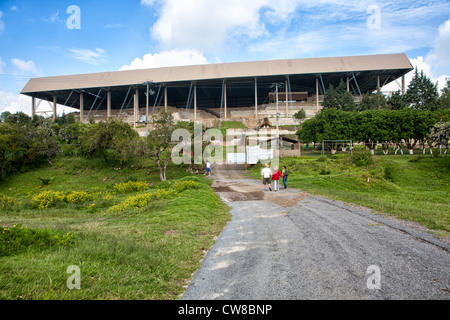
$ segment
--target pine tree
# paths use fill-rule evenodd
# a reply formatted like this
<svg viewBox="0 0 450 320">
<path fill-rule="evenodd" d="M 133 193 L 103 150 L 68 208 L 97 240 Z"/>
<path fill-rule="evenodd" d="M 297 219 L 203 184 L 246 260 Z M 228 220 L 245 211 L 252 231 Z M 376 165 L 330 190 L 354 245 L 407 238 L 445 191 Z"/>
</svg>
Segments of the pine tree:
<svg viewBox="0 0 450 320">
<path fill-rule="evenodd" d="M 409 85 L 405 96 L 405 100 L 410 107 L 414 109 L 432 110 L 436 110 L 438 108 L 439 100 L 439 96 L 437 86 L 437 84 L 433 84 L 431 80 L 424 74 L 423 69 L 420 73 L 416 67 L 414 76 Z"/>
<path fill-rule="evenodd" d="M 450 109 L 450 79 L 447 79 L 447 87 L 441 90 L 440 104 L 440 108 L 443 109 Z"/>
</svg>

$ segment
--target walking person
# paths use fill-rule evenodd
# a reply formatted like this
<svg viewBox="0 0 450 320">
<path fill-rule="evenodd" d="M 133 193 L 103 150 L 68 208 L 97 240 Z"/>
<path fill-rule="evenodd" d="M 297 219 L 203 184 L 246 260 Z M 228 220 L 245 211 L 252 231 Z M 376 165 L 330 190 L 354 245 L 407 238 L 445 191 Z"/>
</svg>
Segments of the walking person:
<svg viewBox="0 0 450 320">
<path fill-rule="evenodd" d="M 261 172 L 261 176 L 263 183 L 264 187 L 264 191 L 267 191 L 267 185 L 270 191 L 272 191 L 271 186 L 271 180 L 272 172 L 270 168 L 268 163 L 265 164 L 265 168 L 263 168 Z"/>
<path fill-rule="evenodd" d="M 205 174 L 206 176 L 210 176 L 211 174 L 211 164 L 209 160 L 206 160 L 206 165 Z"/>
<path fill-rule="evenodd" d="M 287 183 L 288 175 L 289 175 L 286 166 L 283 166 L 282 174 L 283 180 L 284 189 L 288 188 L 287 187 Z"/>
<path fill-rule="evenodd" d="M 277 166 L 275 166 L 274 169 L 274 171 L 272 175 L 272 179 L 274 183 L 274 192 L 279 191 L 279 180 L 282 176 L 281 172 L 279 171 Z"/>
</svg>

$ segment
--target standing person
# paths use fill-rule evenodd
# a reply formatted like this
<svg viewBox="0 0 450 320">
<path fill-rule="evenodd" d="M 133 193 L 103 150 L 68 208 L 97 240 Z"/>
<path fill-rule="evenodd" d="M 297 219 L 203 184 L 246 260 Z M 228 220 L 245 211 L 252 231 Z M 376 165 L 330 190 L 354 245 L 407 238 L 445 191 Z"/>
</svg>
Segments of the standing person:
<svg viewBox="0 0 450 320">
<path fill-rule="evenodd" d="M 205 175 L 206 175 L 210 176 L 211 174 L 211 164 L 209 160 L 206 160 L 206 166 Z"/>
<path fill-rule="evenodd" d="M 270 168 L 268 163 L 266 163 L 265 165 L 265 169 L 264 167 L 261 172 L 261 176 L 263 183 L 264 187 L 264 191 L 268 191 L 267 190 L 266 186 L 268 186 L 269 190 L 272 191 L 271 186 L 271 178 L 272 172 Z"/>
<path fill-rule="evenodd" d="M 287 187 L 288 171 L 286 167 L 287 166 L 283 166 L 282 175 L 283 179 L 284 189 L 288 188 Z"/>
<path fill-rule="evenodd" d="M 277 166 L 275 166 L 274 169 L 274 171 L 272 175 L 272 179 L 274 182 L 274 191 L 279 191 L 279 180 L 282 176 L 281 172 L 279 171 Z"/>
</svg>

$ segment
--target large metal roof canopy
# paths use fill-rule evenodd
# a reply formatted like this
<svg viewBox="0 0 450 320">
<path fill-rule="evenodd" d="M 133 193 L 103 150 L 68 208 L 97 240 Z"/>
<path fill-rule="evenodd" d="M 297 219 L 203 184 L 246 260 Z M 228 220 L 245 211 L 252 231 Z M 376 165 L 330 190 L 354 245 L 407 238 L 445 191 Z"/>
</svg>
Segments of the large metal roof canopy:
<svg viewBox="0 0 450 320">
<path fill-rule="evenodd" d="M 223 93 L 225 83 L 230 104 L 236 107 L 250 106 L 267 101 L 273 83 L 289 83 L 287 91 L 294 92 L 299 91 L 314 95 L 319 92 L 323 95 L 331 83 L 335 87 L 342 81 L 347 81 L 350 89 L 355 95 L 373 91 L 379 86 L 381 87 L 405 75 L 414 68 L 405 54 L 386 54 L 384 55 L 372 55 L 324 58 L 293 59 L 212 64 L 96 73 L 38 78 L 30 79 L 21 93 L 36 98 L 79 109 L 81 105 L 92 106 L 96 105 L 97 109 L 116 109 L 123 108 L 128 98 L 136 94 L 138 107 L 146 104 L 146 91 L 149 87 L 153 94 L 147 103 L 157 104 L 164 95 L 165 103 L 175 107 L 185 107 L 191 96 L 195 85 L 196 101 L 199 107 L 216 108 L 223 104 Z M 79 97 L 83 92 L 83 98 Z"/>
</svg>

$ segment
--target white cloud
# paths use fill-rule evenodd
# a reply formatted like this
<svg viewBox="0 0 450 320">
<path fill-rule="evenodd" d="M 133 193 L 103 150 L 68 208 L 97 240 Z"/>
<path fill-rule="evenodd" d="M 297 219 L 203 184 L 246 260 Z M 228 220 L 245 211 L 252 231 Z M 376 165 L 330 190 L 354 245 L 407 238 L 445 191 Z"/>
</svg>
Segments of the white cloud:
<svg viewBox="0 0 450 320">
<path fill-rule="evenodd" d="M 185 48 L 193 48 L 204 51 L 220 51 L 223 45 L 232 41 L 235 46 L 243 39 L 257 39 L 263 36 L 268 36 L 265 20 L 278 23 L 287 24 L 288 16 L 295 11 L 298 1 L 290 0 L 280 0 L 276 2 L 268 0 L 255 0 L 251 1 L 233 0 L 224 1 L 208 0 L 201 1 L 191 0 L 180 1 L 174 0 L 167 0 L 161 6 L 159 20 L 150 28 L 152 37 L 160 42 L 164 48 L 176 49 Z"/>
<path fill-rule="evenodd" d="M 159 53 L 152 54 L 148 54 L 144 55 L 142 59 L 138 58 L 132 61 L 130 65 L 126 65 L 120 68 L 120 70 L 130 70 L 137 69 L 156 68 L 174 66 L 195 65 L 208 63 L 207 59 L 200 52 L 193 50 L 183 50 L 179 51 L 174 50 L 170 51 L 166 51 Z"/>
<path fill-rule="evenodd" d="M 6 111 L 13 113 L 22 112 L 30 116 L 31 116 L 31 97 L 24 95 L 19 94 L 19 95 L 4 91 L 0 91 L 0 114 Z M 42 101 L 38 106 L 37 112 L 46 112 L 48 116 L 52 116 L 52 108 L 51 104 L 46 101 Z M 57 104 L 57 111 L 58 115 L 66 114 L 72 112 L 77 110 Z M 39 114 L 45 116 L 45 113 Z"/>
<path fill-rule="evenodd" d="M 450 19 L 449 19 L 439 27 L 437 36 L 433 48 L 430 52 L 426 57 L 426 59 L 432 66 L 432 70 L 429 71 L 435 75 L 444 72 L 450 75 Z"/>
<path fill-rule="evenodd" d="M 100 48 L 96 48 L 95 50 L 77 48 L 75 49 L 69 49 L 69 50 L 74 58 L 85 63 L 93 65 L 99 65 L 108 61 L 104 50 Z"/>
<path fill-rule="evenodd" d="M 12 64 L 20 74 L 25 74 L 23 73 L 30 74 L 39 74 L 40 70 L 36 67 L 33 61 L 26 61 L 21 59 L 15 58 L 14 58 L 10 60 Z"/>
<path fill-rule="evenodd" d="M 31 98 L 23 95 L 16 95 L 10 92 L 0 91 L 0 113 L 7 111 L 14 113 L 19 112 L 23 112 L 31 116 Z"/>
</svg>

